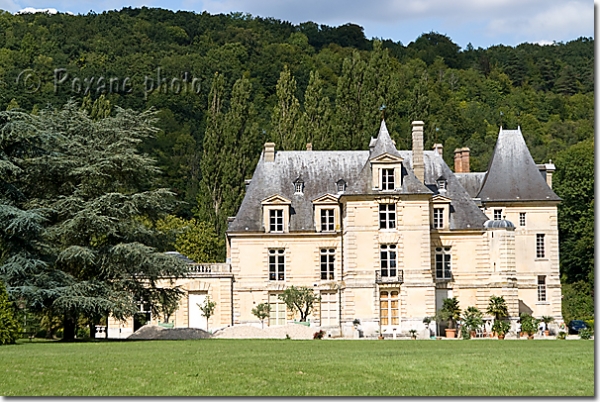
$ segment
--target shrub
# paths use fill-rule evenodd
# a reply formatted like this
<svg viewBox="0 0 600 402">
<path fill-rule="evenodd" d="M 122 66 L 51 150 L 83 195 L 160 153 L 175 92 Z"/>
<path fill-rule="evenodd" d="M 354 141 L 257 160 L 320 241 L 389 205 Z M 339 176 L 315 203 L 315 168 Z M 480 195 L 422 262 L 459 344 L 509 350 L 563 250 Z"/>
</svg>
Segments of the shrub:
<svg viewBox="0 0 600 402">
<path fill-rule="evenodd" d="M 565 340 L 566 338 L 566 332 L 562 331 L 560 331 L 557 336 L 557 339 L 561 340 Z"/>
<path fill-rule="evenodd" d="M 580 339 L 584 340 L 588 340 L 592 338 L 593 332 L 590 328 L 584 328 L 579 331 L 579 333 Z"/>
<path fill-rule="evenodd" d="M 319 330 L 313 334 L 313 339 L 323 339 L 325 332 L 323 330 Z"/>
<path fill-rule="evenodd" d="M 19 336 L 20 328 L 15 316 L 12 303 L 9 300 L 8 294 L 2 282 L 0 282 L 0 345 L 10 344 L 14 344 Z"/>
</svg>

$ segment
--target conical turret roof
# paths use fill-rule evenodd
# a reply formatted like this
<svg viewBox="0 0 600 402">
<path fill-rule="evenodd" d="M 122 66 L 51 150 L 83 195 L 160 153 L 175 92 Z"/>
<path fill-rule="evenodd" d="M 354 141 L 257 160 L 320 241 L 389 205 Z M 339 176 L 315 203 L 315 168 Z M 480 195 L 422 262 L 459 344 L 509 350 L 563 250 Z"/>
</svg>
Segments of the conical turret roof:
<svg viewBox="0 0 600 402">
<path fill-rule="evenodd" d="M 517 130 L 500 130 L 497 142 L 487 172 L 480 190 L 477 196 L 483 203 L 494 201 L 560 201 L 560 199 L 546 183 L 531 155 L 519 127 Z"/>
</svg>

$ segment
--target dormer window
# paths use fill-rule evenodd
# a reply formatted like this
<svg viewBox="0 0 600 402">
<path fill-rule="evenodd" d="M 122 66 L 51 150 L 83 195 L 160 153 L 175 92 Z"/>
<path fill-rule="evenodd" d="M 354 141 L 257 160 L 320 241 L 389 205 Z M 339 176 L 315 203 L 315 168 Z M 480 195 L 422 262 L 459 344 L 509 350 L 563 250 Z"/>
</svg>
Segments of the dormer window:
<svg viewBox="0 0 600 402">
<path fill-rule="evenodd" d="M 265 199 L 261 202 L 263 210 L 263 226 L 266 233 L 285 233 L 289 231 L 289 225 L 290 207 L 291 201 L 277 194 L 276 194 Z"/>
<path fill-rule="evenodd" d="M 293 182 L 294 186 L 294 194 L 297 195 L 301 195 L 303 194 L 304 186 L 304 181 L 299 177 Z"/>
<path fill-rule="evenodd" d="M 394 190 L 395 186 L 394 185 L 395 181 L 394 180 L 394 169 L 382 169 L 382 190 Z"/>
<path fill-rule="evenodd" d="M 437 181 L 437 185 L 439 190 L 446 190 L 447 188 L 447 180 L 443 177 L 439 177 Z"/>
<path fill-rule="evenodd" d="M 339 179 L 336 183 L 337 187 L 337 192 L 340 193 L 345 191 L 346 189 L 346 183 L 343 179 Z"/>
</svg>

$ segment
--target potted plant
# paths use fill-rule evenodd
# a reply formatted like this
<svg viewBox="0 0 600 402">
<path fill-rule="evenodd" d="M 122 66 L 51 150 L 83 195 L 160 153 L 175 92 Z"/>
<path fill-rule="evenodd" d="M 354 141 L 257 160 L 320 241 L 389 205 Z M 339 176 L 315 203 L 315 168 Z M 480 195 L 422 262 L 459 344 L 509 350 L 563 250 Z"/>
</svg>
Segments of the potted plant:
<svg viewBox="0 0 600 402">
<path fill-rule="evenodd" d="M 483 326 L 484 321 L 483 320 L 483 314 L 477 307 L 473 306 L 469 306 L 465 311 L 463 319 L 464 323 L 464 327 L 468 330 L 472 338 L 476 337 L 476 330 Z"/>
<path fill-rule="evenodd" d="M 490 298 L 487 313 L 493 315 L 495 320 L 491 330 L 498 335 L 499 339 L 504 339 L 504 335 L 507 333 L 510 328 L 510 323 L 503 320 L 508 317 L 508 308 L 505 300 L 503 296 L 498 296 L 492 295 Z M 507 327 L 508 327 L 502 334 L 502 338 L 500 338 L 500 333 L 496 330 L 498 329 L 502 330 Z M 505 322 L 505 324 L 501 324 L 500 322 Z"/>
<path fill-rule="evenodd" d="M 521 325 L 521 330 L 522 332 L 527 334 L 528 335 L 528 339 L 534 339 L 534 335 L 536 331 L 537 327 L 537 321 L 534 317 L 527 313 L 521 313 L 520 317 Z"/>
<path fill-rule="evenodd" d="M 457 297 L 451 298 L 444 298 L 443 303 L 442 309 L 439 310 L 437 317 L 440 320 L 448 322 L 448 328 L 444 331 L 446 331 L 446 338 L 456 338 L 456 321 L 460 319 L 461 311 Z"/>
<path fill-rule="evenodd" d="M 544 334 L 545 336 L 549 336 L 549 332 L 548 324 L 554 321 L 554 318 L 551 316 L 542 316 L 541 321 L 544 322 L 545 326 Z"/>
<path fill-rule="evenodd" d="M 495 320 L 494 325 L 493 323 L 492 329 L 497 335 L 499 340 L 503 340 L 505 338 L 505 334 L 510 330 L 510 322 L 503 320 Z"/>
<path fill-rule="evenodd" d="M 417 334 L 417 330 L 413 329 L 410 329 L 409 332 L 411 336 L 412 341 L 417 339 L 416 332 Z"/>
</svg>

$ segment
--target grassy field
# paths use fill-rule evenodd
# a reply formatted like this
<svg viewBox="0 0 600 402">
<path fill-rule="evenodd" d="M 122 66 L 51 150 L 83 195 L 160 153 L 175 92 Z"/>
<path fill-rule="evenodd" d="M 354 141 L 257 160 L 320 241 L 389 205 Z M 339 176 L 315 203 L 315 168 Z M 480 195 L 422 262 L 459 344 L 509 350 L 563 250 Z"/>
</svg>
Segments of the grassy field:
<svg viewBox="0 0 600 402">
<path fill-rule="evenodd" d="M 303 396 L 338 395 L 401 395 L 542 396 L 548 395 L 575 396 L 594 396 L 594 343 L 590 341 L 511 341 L 483 340 L 461 341 L 380 341 L 326 340 L 321 341 L 204 339 L 191 341 L 97 342 L 78 343 L 34 342 L 0 347 L 0 396 L 49 396 L 53 395 L 100 396 L 251 395 Z"/>
</svg>

